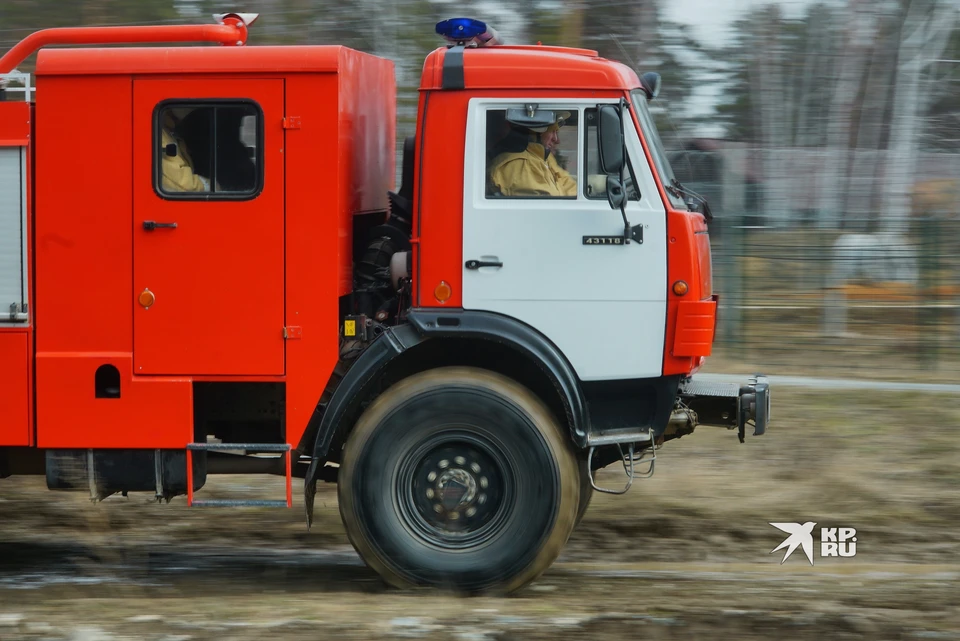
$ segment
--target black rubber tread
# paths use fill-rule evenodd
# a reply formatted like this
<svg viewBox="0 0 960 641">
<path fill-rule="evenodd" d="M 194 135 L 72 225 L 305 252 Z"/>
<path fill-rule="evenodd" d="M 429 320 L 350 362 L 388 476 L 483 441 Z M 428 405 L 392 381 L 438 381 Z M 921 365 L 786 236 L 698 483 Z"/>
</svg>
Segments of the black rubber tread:
<svg viewBox="0 0 960 641">
<path fill-rule="evenodd" d="M 510 594 L 533 581 L 553 563 L 565 545 L 575 525 L 580 495 L 578 461 L 565 433 L 545 404 L 524 386 L 500 374 L 472 367 L 444 367 L 413 375 L 382 393 L 360 417 L 344 447 L 338 478 L 339 505 L 346 533 L 363 561 L 396 588 L 433 587 L 460 593 Z M 393 478 L 405 448 L 415 448 L 417 440 L 443 428 L 429 422 L 444 420 L 467 419 L 479 420 L 473 428 L 506 446 L 504 450 L 518 459 L 518 504 L 503 535 L 477 548 L 451 552 L 428 546 L 402 525 L 393 497 Z M 500 420 L 483 422 L 483 416 L 497 415 Z"/>
<path fill-rule="evenodd" d="M 580 491 L 577 515 L 575 521 L 575 528 L 580 524 L 588 508 L 594 494 L 594 490 L 590 482 L 589 471 L 586 458 L 582 456 L 579 461 L 580 481 Z"/>
</svg>

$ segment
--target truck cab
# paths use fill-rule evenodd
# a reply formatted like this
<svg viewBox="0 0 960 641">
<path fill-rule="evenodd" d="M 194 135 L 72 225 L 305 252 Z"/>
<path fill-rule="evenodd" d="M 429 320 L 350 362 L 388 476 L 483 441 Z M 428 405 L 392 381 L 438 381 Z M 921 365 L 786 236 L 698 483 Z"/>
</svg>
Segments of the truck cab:
<svg viewBox="0 0 960 641">
<path fill-rule="evenodd" d="M 0 59 L 0 75 L 23 86 L 23 99 L 0 101 L 0 228 L 4 229 L 0 291 L 13 301 L 0 329 L 0 394 L 10 410 L 0 429 L 0 474 L 42 473 L 50 489 L 90 492 L 95 501 L 133 490 L 168 500 L 185 495 L 188 506 L 240 508 L 264 501 L 203 501 L 202 488 L 217 473 L 256 472 L 286 476 L 287 496 L 269 505 L 293 507 L 292 478 L 302 478 L 308 527 L 318 481 L 336 483 L 343 525 L 361 557 L 395 587 L 441 586 L 469 592 L 511 592 L 531 582 L 552 563 L 588 507 L 593 491 L 625 492 L 664 443 L 709 425 L 762 435 L 769 421 L 770 389 L 762 377 L 730 385 L 701 382 L 694 377 L 713 347 L 718 299 L 712 289 L 708 204 L 675 180 L 649 109 L 661 80 L 582 49 L 501 44 L 495 31 L 479 20 L 455 19 L 436 25 L 446 44 L 426 56 L 420 86 L 416 130 L 403 142 L 401 184 L 395 188 L 396 90 L 391 61 L 341 46 L 245 46 L 255 14 L 218 14 L 214 25 L 57 29 L 35 33 Z M 144 46 L 41 49 L 33 78 L 10 71 L 34 50 L 48 44 L 121 44 Z M 599 488 L 594 471 L 620 461 L 627 472 L 625 489 Z M 221 45 L 205 47 L 150 46 L 197 40 Z"/>
</svg>

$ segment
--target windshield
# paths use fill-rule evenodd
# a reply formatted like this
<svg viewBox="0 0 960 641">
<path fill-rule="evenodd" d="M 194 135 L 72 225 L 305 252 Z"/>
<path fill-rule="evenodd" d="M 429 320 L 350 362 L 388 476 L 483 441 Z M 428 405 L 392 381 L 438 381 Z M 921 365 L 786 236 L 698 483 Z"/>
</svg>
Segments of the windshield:
<svg viewBox="0 0 960 641">
<path fill-rule="evenodd" d="M 631 93 L 633 106 L 635 107 L 642 130 L 658 173 L 665 187 L 670 186 L 675 177 L 657 128 L 648 106 L 645 92 L 640 88 Z M 671 194 L 671 198 L 675 199 L 678 203 L 683 203 L 682 199 L 676 197 Z"/>
</svg>

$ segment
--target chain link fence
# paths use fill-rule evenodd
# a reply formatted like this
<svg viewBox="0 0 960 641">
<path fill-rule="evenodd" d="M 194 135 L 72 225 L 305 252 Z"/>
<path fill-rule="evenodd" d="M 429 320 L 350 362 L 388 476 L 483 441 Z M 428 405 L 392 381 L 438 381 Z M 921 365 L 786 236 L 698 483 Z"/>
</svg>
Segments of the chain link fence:
<svg viewBox="0 0 960 641">
<path fill-rule="evenodd" d="M 719 318 L 716 346 L 707 370 L 758 371 L 769 374 L 960 381 L 960 164 L 956 155 L 915 181 L 909 218 L 890 231 L 877 204 L 837 217 L 803 207 L 768 213 L 765 181 L 743 173 L 724 171 L 701 156 L 700 164 L 673 161 L 680 181 L 711 199 L 715 216 L 711 228 L 715 291 L 719 296 Z M 816 181 L 816 175 L 801 172 L 776 186 L 779 195 L 789 200 L 792 192 Z M 846 202 L 865 202 L 871 199 L 859 192 Z M 793 202 L 806 205 L 810 199 L 799 196 Z"/>
</svg>

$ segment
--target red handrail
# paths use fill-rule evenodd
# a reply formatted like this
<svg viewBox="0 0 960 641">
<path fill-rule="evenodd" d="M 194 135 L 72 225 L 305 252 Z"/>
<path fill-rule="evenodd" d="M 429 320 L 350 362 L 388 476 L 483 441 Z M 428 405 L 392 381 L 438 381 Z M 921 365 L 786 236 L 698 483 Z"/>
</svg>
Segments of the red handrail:
<svg viewBox="0 0 960 641">
<path fill-rule="evenodd" d="M 53 44 L 105 44 L 128 43 L 201 42 L 217 42 L 223 45 L 243 46 L 247 39 L 247 26 L 239 17 L 228 16 L 223 19 L 223 24 L 209 25 L 132 26 L 116 27 L 80 27 L 54 28 L 38 31 L 23 39 L 0 59 L 0 74 L 9 72 L 41 47 Z"/>
</svg>

